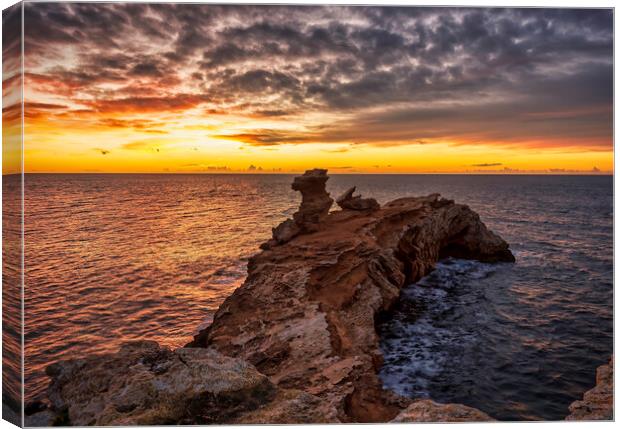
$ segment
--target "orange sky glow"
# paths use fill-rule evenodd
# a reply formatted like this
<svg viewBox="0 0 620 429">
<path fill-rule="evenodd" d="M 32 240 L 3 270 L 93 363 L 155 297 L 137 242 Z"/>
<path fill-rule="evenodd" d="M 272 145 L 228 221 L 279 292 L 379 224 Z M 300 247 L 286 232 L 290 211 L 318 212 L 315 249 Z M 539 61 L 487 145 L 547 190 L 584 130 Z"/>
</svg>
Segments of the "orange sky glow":
<svg viewBox="0 0 620 429">
<path fill-rule="evenodd" d="M 612 11 L 606 10 L 502 9 L 353 7 L 235 6 L 166 4 L 26 3 L 25 8 L 24 95 L 25 172 L 266 172 L 296 172 L 315 167 L 329 168 L 332 173 L 613 173 L 612 100 Z M 15 132 L 19 109 L 9 101 L 11 89 L 21 84 L 8 73 L 5 59 L 3 123 Z M 16 50 L 4 44 L 5 58 Z"/>
</svg>

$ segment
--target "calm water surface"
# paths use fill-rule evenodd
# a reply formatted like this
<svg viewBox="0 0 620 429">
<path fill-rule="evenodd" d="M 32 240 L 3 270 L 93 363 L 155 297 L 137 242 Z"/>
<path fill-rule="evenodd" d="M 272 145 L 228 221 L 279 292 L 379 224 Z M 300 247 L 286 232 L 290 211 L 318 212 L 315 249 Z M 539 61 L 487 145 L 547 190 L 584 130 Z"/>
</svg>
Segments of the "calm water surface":
<svg viewBox="0 0 620 429">
<path fill-rule="evenodd" d="M 21 402 L 22 382 L 21 351 L 22 347 L 21 316 L 22 301 L 21 290 L 21 248 L 21 212 L 22 198 L 21 175 L 3 175 L 2 182 L 2 343 L 2 362 L 3 366 L 2 375 L 2 417 L 16 425 L 22 425 L 19 416 L 21 412 Z"/>
<path fill-rule="evenodd" d="M 494 265 L 455 260 L 443 261 L 430 276 L 404 290 L 400 310 L 380 328 L 386 362 L 380 374 L 386 387 L 412 397 L 431 397 L 440 402 L 459 402 L 480 408 L 498 419 L 557 419 L 565 417 L 568 405 L 594 383 L 594 370 L 612 354 L 612 256 L 613 177 L 591 176 L 377 176 L 343 175 L 330 178 L 327 189 L 335 196 L 354 183 L 362 193 L 384 202 L 403 196 L 437 193 L 470 205 L 490 227 L 510 243 L 518 263 Z M 175 347 L 185 344 L 198 329 L 208 323 L 218 306 L 244 279 L 247 260 L 269 236 L 272 227 L 295 211 L 300 197 L 290 189 L 291 175 L 38 175 L 26 175 L 26 297 L 26 395 L 31 399 L 40 396 L 46 387 L 45 366 L 56 360 L 115 350 L 123 340 L 150 339 Z"/>
</svg>

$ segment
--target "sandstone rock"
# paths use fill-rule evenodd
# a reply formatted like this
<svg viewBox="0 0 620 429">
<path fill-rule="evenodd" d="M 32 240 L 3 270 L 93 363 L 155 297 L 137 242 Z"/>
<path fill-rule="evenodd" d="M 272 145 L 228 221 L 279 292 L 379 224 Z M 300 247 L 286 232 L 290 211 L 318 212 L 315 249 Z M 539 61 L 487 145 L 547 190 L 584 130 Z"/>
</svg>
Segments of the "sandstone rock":
<svg viewBox="0 0 620 429">
<path fill-rule="evenodd" d="M 291 188 L 302 193 L 302 201 L 299 209 L 293 216 L 294 221 L 303 231 L 312 232 L 316 230 L 317 226 L 327 215 L 331 207 L 333 200 L 325 190 L 325 186 L 328 179 L 327 170 L 321 169 L 307 170 L 302 176 L 295 177 Z"/>
<path fill-rule="evenodd" d="M 569 407 L 570 414 L 566 418 L 566 420 L 613 420 L 613 376 L 614 372 L 613 365 L 613 355 L 608 364 L 598 367 L 596 373 L 596 386 L 584 394 L 583 399 L 573 402 Z"/>
<path fill-rule="evenodd" d="M 324 401 L 313 395 L 297 390 L 280 390 L 277 396 L 268 404 L 261 408 L 241 415 L 231 422 L 233 424 L 306 424 L 339 423 L 336 410 Z"/>
<path fill-rule="evenodd" d="M 279 245 L 289 241 L 294 237 L 299 234 L 301 230 L 293 220 L 288 219 L 273 229 L 273 237 Z"/>
<path fill-rule="evenodd" d="M 294 237 L 302 233 L 308 233 L 316 231 L 320 222 L 327 216 L 333 202 L 325 188 L 328 179 L 327 170 L 321 169 L 316 169 L 312 170 L 308 170 L 301 176 L 296 176 L 292 184 L 292 189 L 301 192 L 302 196 L 302 201 L 297 212 L 293 214 L 293 220 L 288 219 L 281 223 L 276 227 L 272 229 L 272 239 L 262 244 L 261 249 L 266 250 L 289 241 Z"/>
<path fill-rule="evenodd" d="M 291 219 L 287 219 L 274 228 L 272 228 L 272 236 L 273 238 L 264 243 L 260 244 L 260 249 L 267 250 L 275 246 L 280 245 L 289 241 L 303 230 Z"/>
<path fill-rule="evenodd" d="M 470 422 L 493 421 L 495 420 L 485 413 L 477 409 L 460 404 L 440 404 L 430 400 L 416 400 L 391 421 L 396 423 L 413 422 Z"/>
<path fill-rule="evenodd" d="M 341 208 L 345 210 L 375 210 L 380 208 L 380 206 L 376 200 L 372 198 L 362 198 L 361 195 L 353 196 L 353 192 L 354 193 L 357 187 L 353 186 L 340 196 L 336 201 Z"/>
<path fill-rule="evenodd" d="M 281 389 L 302 391 L 318 398 L 323 406 L 336 411 L 337 419 L 343 422 L 385 422 L 394 418 L 412 401 L 383 390 L 377 372 L 383 362 L 374 321 L 384 312 L 389 311 L 398 299 L 401 288 L 429 273 L 439 258 L 450 256 L 488 261 L 515 261 L 507 243 L 487 229 L 478 216 L 466 206 L 434 196 L 398 199 L 374 211 L 345 210 L 328 213 L 330 203 L 324 197 L 325 172 L 309 174 L 312 179 L 296 180 L 296 188 L 322 189 L 320 209 L 313 210 L 316 230 L 311 234 L 299 234 L 288 242 L 257 254 L 249 260 L 247 280 L 219 308 L 211 325 L 196 336 L 190 347 L 210 347 L 226 355 L 246 359 Z"/>
<path fill-rule="evenodd" d="M 118 353 L 90 356 L 84 359 L 64 361 L 48 366 L 47 373 L 53 379 L 47 392 L 57 418 L 64 415 L 68 424 L 81 426 L 92 425 L 123 425 L 200 424 L 225 422 L 250 409 L 254 409 L 270 401 L 275 394 L 275 387 L 251 365 L 239 359 L 224 356 L 212 350 L 202 349 L 180 349 L 173 351 L 152 341 L 139 341 L 124 344 Z"/>
</svg>

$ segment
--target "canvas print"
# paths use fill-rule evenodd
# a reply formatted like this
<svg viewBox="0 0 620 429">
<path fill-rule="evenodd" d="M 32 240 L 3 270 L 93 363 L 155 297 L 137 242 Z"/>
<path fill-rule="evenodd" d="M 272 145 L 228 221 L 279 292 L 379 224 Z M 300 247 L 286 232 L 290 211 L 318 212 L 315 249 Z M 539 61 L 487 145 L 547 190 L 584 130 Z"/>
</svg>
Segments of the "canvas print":
<svg viewBox="0 0 620 429">
<path fill-rule="evenodd" d="M 3 10 L 3 215 L 3 331 L 2 418 L 20 426 L 87 426 L 613 420 L 613 10 L 609 8 L 544 8 L 85 2 L 25 2 Z"/>
</svg>

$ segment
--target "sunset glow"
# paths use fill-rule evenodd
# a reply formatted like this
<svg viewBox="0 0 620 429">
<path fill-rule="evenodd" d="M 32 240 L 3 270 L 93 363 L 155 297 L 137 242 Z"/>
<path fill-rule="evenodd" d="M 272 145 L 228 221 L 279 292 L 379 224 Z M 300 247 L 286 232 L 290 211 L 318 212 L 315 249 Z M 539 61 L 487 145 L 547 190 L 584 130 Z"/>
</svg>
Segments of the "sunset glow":
<svg viewBox="0 0 620 429">
<path fill-rule="evenodd" d="M 319 165 L 334 172 L 403 173 L 430 172 L 608 172 L 613 171 L 612 116 L 612 12 L 608 10 L 493 9 L 357 7 L 290 7 L 139 4 L 61 4 L 28 3 L 25 8 L 25 171 L 32 172 L 296 172 Z"/>
</svg>

